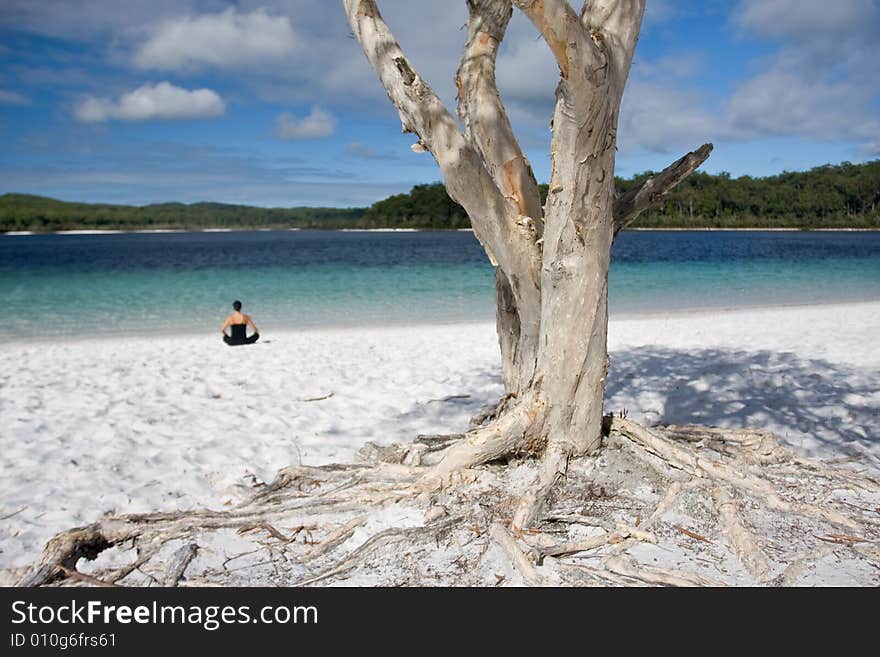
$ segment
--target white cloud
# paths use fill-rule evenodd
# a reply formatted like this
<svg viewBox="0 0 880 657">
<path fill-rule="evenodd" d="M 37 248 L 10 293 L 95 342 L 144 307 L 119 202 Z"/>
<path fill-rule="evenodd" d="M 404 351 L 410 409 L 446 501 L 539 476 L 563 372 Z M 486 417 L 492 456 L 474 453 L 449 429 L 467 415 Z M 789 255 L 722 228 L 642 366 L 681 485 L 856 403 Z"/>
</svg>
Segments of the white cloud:
<svg viewBox="0 0 880 657">
<path fill-rule="evenodd" d="M 880 98 L 880 69 L 877 65 L 876 43 L 880 36 L 880 2 L 870 0 L 742 0 L 731 17 L 743 34 L 761 36 L 778 42 L 780 50 L 762 60 L 763 70 L 736 87 L 727 105 L 731 126 L 748 136 L 791 135 L 826 141 L 843 140 L 861 142 L 866 150 L 880 132 L 880 121 L 877 117 L 876 104 Z"/>
<path fill-rule="evenodd" d="M 870 95 L 848 80 L 834 81 L 815 78 L 797 67 L 790 67 L 780 63 L 740 85 L 728 103 L 729 118 L 731 125 L 747 134 L 762 135 L 799 135 L 821 140 L 865 138 L 873 126 L 880 133 L 880 123 L 870 118 L 870 113 L 862 110 L 870 103 Z"/>
<path fill-rule="evenodd" d="M 713 56 L 667 48 L 652 59 L 638 50 L 620 119 L 621 150 L 680 151 L 705 139 L 743 141 L 785 135 L 817 140 L 850 140 L 868 150 L 877 143 L 877 110 L 880 76 L 872 44 L 880 41 L 880 2 L 876 0 L 739 0 L 735 2 L 677 3 L 672 0 L 650 0 L 642 29 L 668 36 L 677 30 L 675 18 L 726 16 L 732 35 L 745 39 L 745 53 L 760 39 L 765 55 L 739 71 L 710 71 L 720 60 Z M 397 116 L 349 29 L 337 3 L 320 0 L 196 0 L 91 0 L 87 4 L 64 0 L 3 0 L 0 26 L 107 44 L 115 62 L 178 73 L 223 68 L 240 91 L 280 105 L 350 109 L 393 123 Z M 558 71 L 547 46 L 521 12 L 515 11 L 498 62 L 499 87 L 522 144 L 540 158 L 546 150 Z M 380 0 L 382 13 L 420 74 L 429 81 L 454 112 L 454 76 L 465 37 L 466 4 L 405 0 Z M 314 118 L 285 114 L 277 119 L 277 134 L 286 138 L 325 136 L 335 131 L 333 117 L 323 110 Z M 107 115 L 105 101 L 100 101 L 94 114 Z M 71 73 L 55 74 L 69 80 Z M 84 81 L 78 89 L 89 91 Z"/>
<path fill-rule="evenodd" d="M 706 69 L 706 55 L 697 51 L 682 51 L 648 60 L 636 58 L 623 98 L 618 123 L 618 141 L 620 152 L 626 155 L 641 151 L 676 154 L 693 148 L 707 141 L 718 141 L 737 138 L 735 132 L 729 125 L 722 108 L 712 106 L 709 96 L 699 84 L 698 76 Z"/>
<path fill-rule="evenodd" d="M 328 137 L 334 134 L 336 127 L 336 120 L 330 113 L 315 105 L 309 114 L 302 118 L 298 118 L 289 113 L 283 113 L 276 118 L 276 133 L 279 138 L 288 140 L 299 139 L 312 139 Z"/>
<path fill-rule="evenodd" d="M 140 68 L 166 70 L 182 70 L 206 67 L 225 68 L 246 66 L 279 59 L 290 55 L 296 50 L 296 38 L 288 17 L 270 15 L 265 9 L 258 9 L 250 13 L 238 13 L 233 7 L 222 12 L 165 20 L 152 29 L 150 36 L 137 50 L 134 56 L 134 64 Z"/>
<path fill-rule="evenodd" d="M 16 92 L 2 89 L 0 89 L 0 105 L 25 105 L 30 103 L 28 98 Z"/>
<path fill-rule="evenodd" d="M 167 82 L 161 82 L 154 85 L 146 84 L 130 92 L 124 94 L 117 100 L 95 97 L 89 97 L 81 101 L 74 109 L 75 116 L 80 122 L 92 123 L 113 120 L 138 121 L 164 119 L 183 119 L 206 118 L 222 115 L 225 111 L 225 103 L 214 91 L 207 89 L 189 90 L 175 86 Z"/>
<path fill-rule="evenodd" d="M 876 66 L 873 42 L 880 37 L 880 4 L 875 0 L 742 0 L 731 14 L 731 21 L 742 38 L 765 38 L 776 42 L 777 49 L 751 63 L 754 73 L 738 82 L 729 97 L 713 97 L 700 84 L 688 85 L 688 78 L 700 73 L 701 59 L 697 53 L 636 62 L 623 100 L 618 131 L 621 151 L 629 153 L 636 151 L 675 152 L 695 146 L 703 140 L 742 142 L 778 137 L 796 137 L 821 142 L 848 141 L 860 144 L 860 151 L 870 154 L 880 132 L 880 122 L 874 108 L 880 94 L 880 67 Z"/>
</svg>

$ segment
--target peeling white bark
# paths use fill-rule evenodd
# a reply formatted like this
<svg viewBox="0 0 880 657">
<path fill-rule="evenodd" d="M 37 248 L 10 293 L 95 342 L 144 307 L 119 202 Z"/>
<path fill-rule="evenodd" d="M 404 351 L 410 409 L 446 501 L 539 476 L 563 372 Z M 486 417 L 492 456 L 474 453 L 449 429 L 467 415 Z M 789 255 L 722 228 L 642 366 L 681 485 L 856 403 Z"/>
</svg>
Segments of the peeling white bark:
<svg viewBox="0 0 880 657">
<path fill-rule="evenodd" d="M 535 518 L 549 489 L 565 474 L 567 459 L 595 451 L 600 446 L 607 351 L 607 280 L 613 236 L 645 207 L 684 178 L 709 155 L 706 147 L 685 157 L 644 188 L 615 201 L 614 174 L 618 112 L 645 8 L 645 0 L 588 0 L 579 15 L 566 0 L 469 0 L 468 37 L 456 78 L 463 133 L 450 114 L 410 64 L 380 16 L 374 0 L 342 0 L 352 29 L 401 116 L 405 130 L 413 131 L 438 162 L 449 194 L 467 210 L 476 234 L 496 267 L 497 322 L 506 393 L 515 400 L 493 424 L 475 429 L 436 466 L 434 480 L 508 453 L 546 447 L 545 460 L 515 513 L 515 526 L 524 527 Z M 551 146 L 552 171 L 549 196 L 543 209 L 533 173 L 514 135 L 495 82 L 495 61 L 514 6 L 531 19 L 556 59 L 560 72 Z"/>
<path fill-rule="evenodd" d="M 504 368 L 506 393 L 518 393 L 533 377 L 537 360 L 538 337 L 540 326 L 540 242 L 543 232 L 543 214 L 538 186 L 530 165 L 517 142 L 497 89 L 495 77 L 496 56 L 512 13 L 511 0 L 469 0 L 468 37 L 456 78 L 459 95 L 458 112 L 472 146 L 480 153 L 487 168 L 502 194 L 516 211 L 506 218 L 513 238 L 507 248 L 517 251 L 516 262 L 525 263 L 525 269 L 499 268 L 496 283 L 498 330 Z"/>
</svg>

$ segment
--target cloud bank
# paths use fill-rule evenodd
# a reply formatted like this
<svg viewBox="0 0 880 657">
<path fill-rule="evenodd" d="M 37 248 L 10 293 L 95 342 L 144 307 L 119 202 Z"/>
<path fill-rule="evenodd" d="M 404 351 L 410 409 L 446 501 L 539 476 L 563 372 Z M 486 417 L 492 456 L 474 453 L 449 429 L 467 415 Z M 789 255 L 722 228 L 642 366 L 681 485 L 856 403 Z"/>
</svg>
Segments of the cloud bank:
<svg viewBox="0 0 880 657">
<path fill-rule="evenodd" d="M 818 142 L 850 141 L 860 152 L 868 156 L 876 154 L 880 127 L 877 105 L 880 100 L 880 70 L 875 53 L 880 37 L 880 2 L 874 0 L 741 0 L 732 10 L 728 21 L 737 39 L 769 41 L 776 49 L 752 61 L 753 73 L 735 84 L 729 96 L 712 99 L 700 84 L 689 83 L 686 62 L 681 62 L 679 80 L 667 66 L 657 68 L 657 62 L 637 62 L 625 95 L 620 118 L 620 150 L 666 152 L 692 147 L 702 140 L 748 142 L 767 138 L 792 137 Z"/>
<path fill-rule="evenodd" d="M 209 89 L 187 90 L 164 81 L 154 85 L 146 84 L 130 92 L 123 94 L 116 100 L 91 96 L 84 99 L 75 106 L 74 115 L 78 121 L 86 123 L 97 123 L 111 120 L 136 121 L 208 118 L 222 115 L 225 111 L 225 103 L 215 92 Z"/>
<path fill-rule="evenodd" d="M 162 21 L 152 29 L 147 40 L 138 47 L 132 60 L 138 68 L 171 71 L 205 68 L 235 68 L 259 64 L 291 55 L 296 49 L 296 39 L 289 19 L 285 16 L 273 16 L 262 8 L 249 13 L 239 13 L 232 7 L 220 13 L 211 13 Z"/>
</svg>

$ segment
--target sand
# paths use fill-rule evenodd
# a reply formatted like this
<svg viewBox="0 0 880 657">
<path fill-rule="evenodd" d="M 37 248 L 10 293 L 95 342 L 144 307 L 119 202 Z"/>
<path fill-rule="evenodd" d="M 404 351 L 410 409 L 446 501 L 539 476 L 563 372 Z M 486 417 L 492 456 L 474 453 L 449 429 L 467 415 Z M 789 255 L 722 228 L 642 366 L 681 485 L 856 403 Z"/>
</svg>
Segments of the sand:
<svg viewBox="0 0 880 657">
<path fill-rule="evenodd" d="M 352 460 L 363 443 L 407 441 L 418 434 L 463 430 L 472 414 L 501 395 L 497 344 L 492 323 L 289 332 L 265 329 L 264 340 L 251 347 L 227 348 L 216 333 L 175 337 L 117 337 L 1 345 L 0 360 L 0 569 L 29 565 L 53 532 L 93 521 L 105 512 L 132 512 L 220 505 L 241 496 L 255 480 L 269 481 L 280 467 L 293 463 L 312 464 Z M 611 368 L 608 382 L 607 409 L 628 409 L 630 417 L 647 422 L 696 422 L 728 427 L 755 426 L 770 428 L 802 453 L 823 458 L 852 457 L 880 472 L 880 354 L 875 341 L 880 332 L 880 303 L 677 314 L 612 320 L 610 327 Z"/>
</svg>

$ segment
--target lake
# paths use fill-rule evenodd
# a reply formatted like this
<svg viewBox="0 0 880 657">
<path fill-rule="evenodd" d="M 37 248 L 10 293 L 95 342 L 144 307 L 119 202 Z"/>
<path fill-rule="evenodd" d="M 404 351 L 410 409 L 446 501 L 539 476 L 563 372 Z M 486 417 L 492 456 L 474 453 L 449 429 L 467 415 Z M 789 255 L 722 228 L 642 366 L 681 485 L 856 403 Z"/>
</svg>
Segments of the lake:
<svg viewBox="0 0 880 657">
<path fill-rule="evenodd" d="M 233 300 L 240 299 L 267 338 L 273 331 L 315 327 L 491 321 L 494 317 L 493 270 L 471 232 L 254 231 L 234 232 L 126 233 L 94 235 L 0 235 L 0 293 L 7 318 L 0 331 L 5 338 L 217 331 Z M 610 277 L 610 310 L 613 317 L 710 308 L 730 308 L 880 300 L 880 232 L 647 231 L 621 233 L 613 247 Z"/>
</svg>

